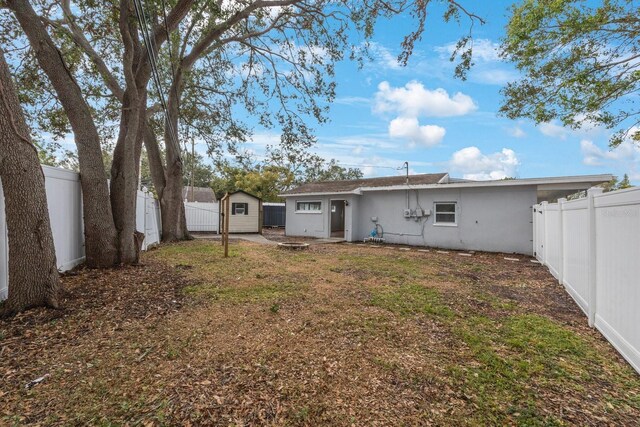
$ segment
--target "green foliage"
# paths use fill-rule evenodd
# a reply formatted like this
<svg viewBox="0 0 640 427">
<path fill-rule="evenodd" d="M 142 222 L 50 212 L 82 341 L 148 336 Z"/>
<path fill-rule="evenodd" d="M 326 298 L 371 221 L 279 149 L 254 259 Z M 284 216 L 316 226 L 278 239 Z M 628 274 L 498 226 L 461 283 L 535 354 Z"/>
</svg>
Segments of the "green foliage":
<svg viewBox="0 0 640 427">
<path fill-rule="evenodd" d="M 184 171 L 183 184 L 184 186 L 190 185 L 193 177 L 193 185 L 197 187 L 209 187 L 212 183 L 214 176 L 213 167 L 205 162 L 204 156 L 196 152 L 192 156 L 192 153 L 183 150 L 182 158 Z"/>
<path fill-rule="evenodd" d="M 607 0 L 594 5 L 584 0 L 525 0 L 514 6 L 502 46 L 502 56 L 513 63 L 523 75 L 520 80 L 510 83 L 503 89 L 504 100 L 500 112 L 510 118 L 529 118 L 539 123 L 557 119 L 564 125 L 573 128 L 588 127 L 596 125 L 618 130 L 610 140 L 611 146 L 617 146 L 627 138 L 640 142 L 638 99 L 637 95 L 640 88 L 640 4 L 632 0 Z"/>
<path fill-rule="evenodd" d="M 213 2 L 206 0 L 194 0 L 184 18 L 168 36 L 168 41 L 158 46 L 158 68 L 171 105 L 179 105 L 178 137 L 181 142 L 194 139 L 206 145 L 212 158 L 221 158 L 225 151 L 237 155 L 241 144 L 250 139 L 252 130 L 244 118 L 251 117 L 261 128 L 273 128 L 282 133 L 281 145 L 285 151 L 308 151 L 315 141 L 310 123 L 326 124 L 330 106 L 335 97 L 335 64 L 347 58 L 361 62 L 370 57 L 367 44 L 380 20 L 402 15 L 412 22 L 407 26 L 398 61 L 405 65 L 425 30 L 427 11 L 435 7 L 431 1 L 409 2 L 405 0 L 322 1 L 300 0 L 284 5 L 267 2 Z M 119 7 L 117 2 L 99 2 L 92 0 L 50 3 L 38 0 L 32 3 L 37 13 L 41 15 L 70 72 L 77 81 L 94 113 L 93 118 L 104 141 L 113 140 L 119 128 L 121 102 L 114 87 L 121 89 L 124 81 L 123 48 L 118 32 Z M 44 78 L 24 35 L 9 13 L 0 16 L 0 43 L 9 53 L 14 75 L 18 78 L 21 100 L 30 115 L 31 126 L 56 138 L 63 138 L 70 132 L 69 123 L 48 80 Z M 457 2 L 447 2 L 441 17 L 448 22 L 467 23 L 470 31 L 475 22 L 484 22 Z M 344 170 L 336 165 L 321 166 L 315 157 L 310 179 L 342 179 L 360 176 L 357 170 Z M 163 135 L 159 97 L 154 89 L 148 92 L 149 115 L 154 134 Z M 144 12 L 156 31 L 161 28 L 165 2 L 149 0 L 144 2 Z M 465 34 L 454 57 L 460 53 L 463 71 L 470 66 L 470 34 Z M 304 180 L 287 160 L 274 166 L 287 166 L 294 176 L 293 183 Z M 171 1 L 166 3 L 168 10 L 177 4 Z M 206 167 L 198 170 L 207 176 Z M 142 180 L 150 185 L 147 174 Z M 271 195 L 271 190 L 258 190 Z"/>
<path fill-rule="evenodd" d="M 623 178 L 620 182 L 616 176 L 610 181 L 601 186 L 604 188 L 604 192 L 607 192 L 619 190 L 633 187 L 629 179 L 628 174 L 624 174 Z"/>
</svg>

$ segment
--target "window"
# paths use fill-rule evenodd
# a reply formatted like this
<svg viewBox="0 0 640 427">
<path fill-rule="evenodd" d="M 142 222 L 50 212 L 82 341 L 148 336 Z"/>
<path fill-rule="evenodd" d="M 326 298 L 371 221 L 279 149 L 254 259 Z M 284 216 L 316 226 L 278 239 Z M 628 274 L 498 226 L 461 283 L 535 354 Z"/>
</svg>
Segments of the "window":
<svg viewBox="0 0 640 427">
<path fill-rule="evenodd" d="M 435 205 L 435 219 L 434 224 L 439 225 L 457 225 L 456 210 L 456 202 L 436 202 Z"/>
<path fill-rule="evenodd" d="M 300 201 L 296 202 L 296 212 L 311 213 L 317 213 L 321 212 L 321 202 L 319 201 L 305 201 L 303 202 Z"/>
<path fill-rule="evenodd" d="M 248 215 L 248 203 L 232 203 L 232 215 Z"/>
</svg>

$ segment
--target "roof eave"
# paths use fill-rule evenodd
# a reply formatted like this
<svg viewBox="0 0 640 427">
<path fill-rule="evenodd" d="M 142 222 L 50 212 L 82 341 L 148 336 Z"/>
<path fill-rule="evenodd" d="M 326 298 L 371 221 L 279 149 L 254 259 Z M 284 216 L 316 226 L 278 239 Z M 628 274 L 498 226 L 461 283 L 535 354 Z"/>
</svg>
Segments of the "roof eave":
<svg viewBox="0 0 640 427">
<path fill-rule="evenodd" d="M 293 193 L 279 194 L 278 197 L 284 197 L 282 198 L 298 196 L 296 197 L 307 196 L 319 196 L 342 195 L 362 195 L 362 188 L 358 188 L 350 191 L 342 192 L 315 192 Z"/>
</svg>

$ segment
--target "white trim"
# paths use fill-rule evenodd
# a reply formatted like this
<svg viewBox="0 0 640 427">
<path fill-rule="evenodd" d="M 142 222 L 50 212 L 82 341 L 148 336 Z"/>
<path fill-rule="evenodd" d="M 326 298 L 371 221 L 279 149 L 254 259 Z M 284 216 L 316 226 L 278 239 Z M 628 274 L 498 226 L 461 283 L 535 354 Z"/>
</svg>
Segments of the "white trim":
<svg viewBox="0 0 640 427">
<path fill-rule="evenodd" d="M 348 195 L 353 194 L 360 195 L 364 192 L 375 191 L 390 191 L 409 190 L 432 189 L 468 188 L 485 187 L 496 187 L 546 185 L 559 184 L 583 184 L 586 189 L 594 185 L 610 181 L 614 177 L 610 174 L 601 174 L 597 175 L 591 175 L 560 177 L 535 178 L 506 180 L 484 181 L 457 182 L 430 184 L 416 184 L 375 187 L 361 187 L 345 192 L 321 192 L 280 194 L 279 197 L 321 196 L 332 195 Z"/>
<path fill-rule="evenodd" d="M 434 208 L 433 213 L 433 226 L 439 226 L 458 227 L 458 206 L 457 202 L 453 201 L 433 201 Z M 454 212 L 440 212 L 440 214 L 453 214 L 454 218 L 454 222 L 437 222 L 437 216 L 438 214 L 437 209 L 438 205 L 451 205 L 452 203 L 454 206 Z"/>
<path fill-rule="evenodd" d="M 294 209 L 294 213 L 316 214 L 320 214 L 323 212 L 322 207 L 322 200 L 296 200 L 295 202 Z M 317 210 L 298 210 L 298 204 L 300 203 L 318 203 L 321 207 Z"/>
<path fill-rule="evenodd" d="M 54 178 L 63 180 L 74 181 L 79 181 L 80 177 L 79 173 L 71 170 L 43 165 L 41 165 L 45 178 L 49 177 L 50 178 Z"/>
<path fill-rule="evenodd" d="M 595 317 L 595 326 L 609 341 L 618 351 L 632 366 L 636 371 L 640 372 L 640 352 L 638 351 L 609 325 L 603 318 L 596 314 Z"/>
<path fill-rule="evenodd" d="M 66 271 L 70 270 L 79 265 L 85 262 L 86 257 L 82 257 L 75 259 L 58 266 L 58 270 L 61 271 Z"/>
</svg>

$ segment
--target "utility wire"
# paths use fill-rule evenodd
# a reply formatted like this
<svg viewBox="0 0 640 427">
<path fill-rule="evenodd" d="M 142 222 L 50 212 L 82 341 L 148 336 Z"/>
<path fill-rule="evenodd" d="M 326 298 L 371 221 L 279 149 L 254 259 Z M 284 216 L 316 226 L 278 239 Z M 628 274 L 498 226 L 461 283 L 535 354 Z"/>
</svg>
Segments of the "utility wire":
<svg viewBox="0 0 640 427">
<path fill-rule="evenodd" d="M 177 154 L 178 158 L 180 158 L 180 146 L 176 139 L 176 133 L 169 115 L 161 79 L 159 74 L 156 59 L 156 53 L 157 49 L 153 40 L 149 33 L 148 22 L 141 3 L 141 0 L 133 0 L 137 19 L 140 26 L 142 36 L 149 58 L 149 62 L 154 83 L 160 99 L 161 106 L 165 115 L 165 120 L 169 129 L 169 138 Z"/>
</svg>

